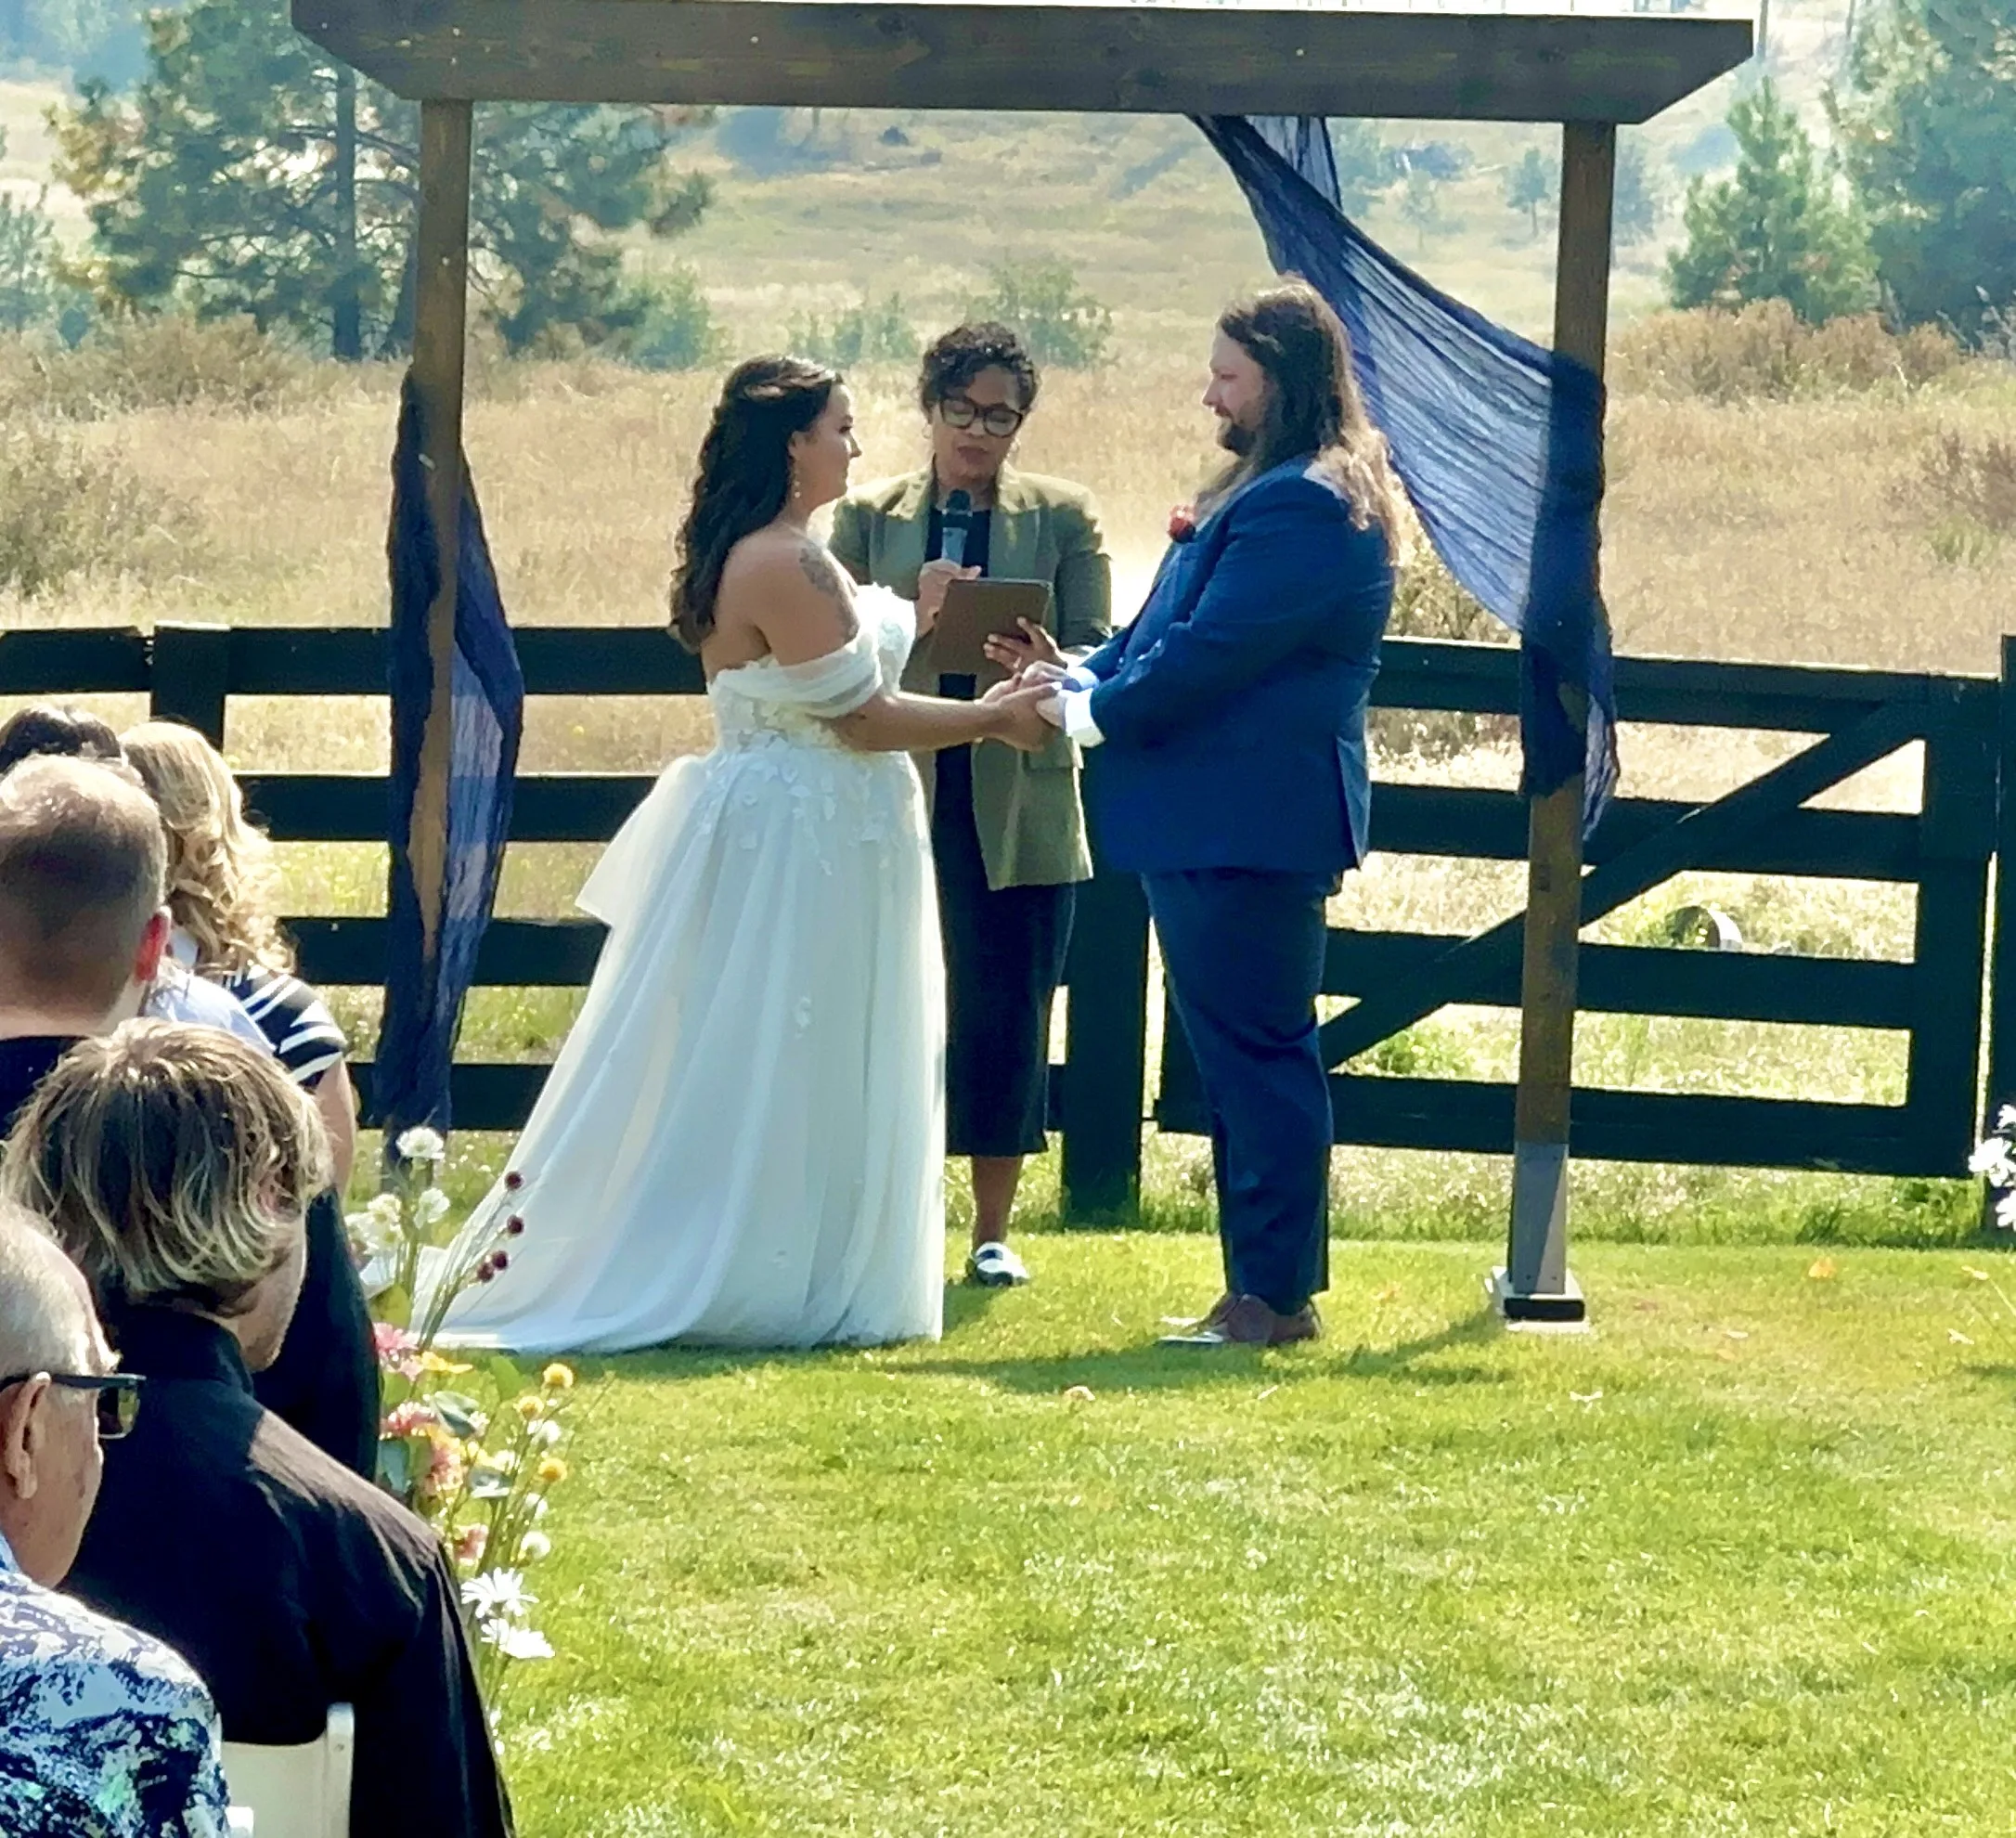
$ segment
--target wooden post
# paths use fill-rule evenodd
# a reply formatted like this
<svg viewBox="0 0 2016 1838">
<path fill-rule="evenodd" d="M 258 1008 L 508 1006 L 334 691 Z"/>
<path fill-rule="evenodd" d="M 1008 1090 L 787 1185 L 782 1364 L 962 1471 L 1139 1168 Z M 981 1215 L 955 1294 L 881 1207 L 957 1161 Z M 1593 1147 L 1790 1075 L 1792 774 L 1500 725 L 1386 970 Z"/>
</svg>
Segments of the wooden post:
<svg viewBox="0 0 2016 1838">
<path fill-rule="evenodd" d="M 427 954 L 434 951 L 446 879 L 447 809 L 452 752 L 452 687 L 461 502 L 463 487 L 462 434 L 472 111 L 470 101 L 429 99 L 421 103 L 417 300 L 412 373 L 420 412 L 429 508 L 438 547 L 440 585 L 428 616 L 432 690 L 423 742 L 410 850 Z"/>
<path fill-rule="evenodd" d="M 1494 1279 L 1494 1292 L 1506 1319 L 1580 1322 L 1586 1308 L 1567 1266 L 1569 1133 L 1581 901 L 1583 785 L 1580 775 L 1530 806 L 1528 901 L 1524 925 L 1520 1048 L 1515 1128 L 1515 1157 L 1507 1265 Z M 1609 124 L 1568 123 L 1564 128 L 1554 347 L 1602 372 L 1605 361 L 1617 130 Z"/>
<path fill-rule="evenodd" d="M 1994 1128 L 2002 1106 L 2016 1104 L 2016 637 L 2005 636 L 2002 641 L 1997 747 L 1996 852 L 1994 865 L 1993 936 L 1990 948 L 1988 1071 L 1983 1123 L 1984 1130 Z"/>
<path fill-rule="evenodd" d="M 1147 1042 L 1148 913 L 1138 876 L 1103 870 L 1079 890 L 1069 964 L 1062 1141 L 1062 1210 L 1066 1222 L 1103 1223 L 1134 1211 L 1139 1204 Z M 1088 760 L 1088 770 L 1097 770 L 1096 757 Z"/>
<path fill-rule="evenodd" d="M 224 745 L 232 642 L 230 628 L 213 625 L 162 624 L 152 634 L 149 666 L 149 716 L 153 719 L 179 721 L 198 730 L 218 749 Z"/>
</svg>

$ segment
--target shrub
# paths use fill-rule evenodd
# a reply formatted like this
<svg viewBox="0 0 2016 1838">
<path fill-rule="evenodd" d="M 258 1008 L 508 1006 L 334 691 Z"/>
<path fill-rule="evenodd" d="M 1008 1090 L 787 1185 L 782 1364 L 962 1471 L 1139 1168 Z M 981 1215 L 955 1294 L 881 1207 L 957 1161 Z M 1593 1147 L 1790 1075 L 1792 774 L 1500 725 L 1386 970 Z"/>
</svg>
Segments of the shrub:
<svg viewBox="0 0 2016 1838">
<path fill-rule="evenodd" d="M 1767 299 L 1732 312 L 1699 309 L 1655 314 L 1625 329 L 1611 344 L 1609 365 L 1611 384 L 1620 394 L 1643 394 L 1672 399 L 1701 398 L 1719 402 L 1774 400 L 1865 391 L 1890 384 L 1917 389 L 1958 369 L 1967 359 L 1963 349 L 1945 331 L 1925 326 L 1894 334 L 1873 314 L 1840 318 L 1814 327 L 1802 321 L 1785 301 Z"/>
<path fill-rule="evenodd" d="M 992 292 L 968 309 L 969 319 L 1002 321 L 1021 332 L 1038 363 L 1069 370 L 1102 368 L 1111 358 L 1112 316 L 1109 309 L 1080 289 L 1075 271 L 1062 262 L 1039 260 L 1001 265 L 992 272 Z"/>
<path fill-rule="evenodd" d="M 789 343 L 797 355 L 842 370 L 879 362 L 908 362 L 917 356 L 921 344 L 899 295 L 893 293 L 883 303 L 866 294 L 859 305 L 838 313 L 829 326 L 814 315 L 793 324 Z"/>
<path fill-rule="evenodd" d="M 1929 513 L 1932 521 L 1928 540 L 1935 557 L 1949 565 L 1982 566 L 1998 560 L 2005 539 L 2016 532 L 2016 442 L 1991 435 L 1976 442 L 1955 431 L 1943 432 L 1927 452 L 1917 478 L 1905 486 L 1901 495 Z"/>
<path fill-rule="evenodd" d="M 620 349 L 630 363 L 651 370 L 676 371 L 701 369 L 720 357 L 726 335 L 716 320 L 695 269 L 680 264 L 663 276 L 653 289 L 650 303 L 636 329 L 624 336 Z"/>
<path fill-rule="evenodd" d="M 264 412 L 293 405 L 326 384 L 304 353 L 262 332 L 247 318 L 203 320 L 177 314 L 100 323 L 72 347 L 16 343 L 0 358 L 0 409 L 85 420 L 138 409 L 201 405 Z"/>
<path fill-rule="evenodd" d="M 1457 583 L 1425 538 L 1416 536 L 1412 557 L 1399 572 L 1389 633 L 1400 637 L 1507 643 L 1510 632 Z M 1374 709 L 1369 729 L 1376 747 L 1391 757 L 1413 756 L 1429 761 L 1452 758 L 1482 744 L 1517 735 L 1515 718 L 1447 710 L 1396 708 Z"/>
<path fill-rule="evenodd" d="M 160 545 L 179 511 L 174 500 L 132 472 L 115 454 L 93 453 L 72 434 L 45 423 L 21 421 L 0 434 L 0 586 L 31 596 L 44 593 L 80 575 L 131 573 Z"/>
</svg>

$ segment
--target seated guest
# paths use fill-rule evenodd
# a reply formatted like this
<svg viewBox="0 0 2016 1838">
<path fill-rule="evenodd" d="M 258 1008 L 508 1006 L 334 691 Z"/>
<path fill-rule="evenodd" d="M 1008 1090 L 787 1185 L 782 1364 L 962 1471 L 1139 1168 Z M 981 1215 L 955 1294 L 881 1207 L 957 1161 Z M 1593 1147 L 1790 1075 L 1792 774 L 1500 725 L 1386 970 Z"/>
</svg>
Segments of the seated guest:
<svg viewBox="0 0 2016 1838">
<path fill-rule="evenodd" d="M 162 815 L 168 837 L 168 902 L 174 927 L 168 949 L 180 964 L 233 993 L 254 1020 L 290 1076 L 314 1096 L 329 1134 L 338 1191 L 346 1188 L 355 1145 L 355 1105 L 345 1057 L 348 1043 L 330 1012 L 313 990 L 293 975 L 294 952 L 278 922 L 271 842 L 245 815 L 242 796 L 226 760 L 200 731 L 180 722 L 150 721 L 130 729 L 120 738 L 125 758 L 140 776 Z"/>
<path fill-rule="evenodd" d="M 120 744 L 161 811 L 168 840 L 167 898 L 174 926 L 168 951 L 179 970 L 208 980 L 239 1003 L 292 1080 L 312 1094 L 328 1132 L 333 1164 L 331 1190 L 318 1198 L 310 1215 L 307 1307 L 311 1314 L 346 1288 L 349 1254 L 339 1197 L 348 1184 L 355 1146 L 355 1106 L 342 1032 L 317 993 L 292 975 L 293 953 L 277 921 L 271 843 L 245 819 L 241 795 L 226 761 L 199 731 L 180 723 L 153 721 L 127 730 Z M 377 1424 L 346 1412 L 342 1400 L 376 1377 L 347 1369 L 362 1344 L 342 1331 L 296 1331 L 274 1365 L 254 1381 L 258 1397 L 317 1443 L 368 1478 L 376 1471 Z"/>
<path fill-rule="evenodd" d="M 122 741 L 110 725 L 88 712 L 61 705 L 31 705 L 0 725 L 0 776 L 31 757 L 79 757 L 117 767 L 124 758 Z M 142 1011 L 161 1018 L 224 1028 L 258 1045 L 265 1038 L 236 993 L 198 978 L 171 954 L 163 956 L 143 998 Z"/>
<path fill-rule="evenodd" d="M 102 1495 L 70 1581 L 82 1599 L 174 1644 L 213 1693 L 229 1741 L 293 1745 L 318 1736 L 333 1703 L 353 1704 L 357 1725 L 350 1830 L 359 1838 L 401 1832 L 488 1838 L 510 1827 L 459 1609 L 457 1580 L 433 1532 L 388 1496 L 330 1459 L 256 1402 L 250 1377 L 278 1354 L 304 1276 L 306 1207 L 328 1184 L 328 1145 L 312 1104 L 273 1062 L 216 1031 L 141 1020 L 72 1048 L 43 1082 L 9 1138 L 0 1182 L 9 1198 L 47 1219 L 93 1285 L 129 1369 L 145 1378 L 147 1410 L 107 1461 Z"/>
<path fill-rule="evenodd" d="M 74 759 L 36 757 L 0 777 L 0 1132 L 4 1130 L 70 1045 L 136 1014 L 163 958 L 171 921 L 161 906 L 168 848 L 159 814 L 128 769 Z M 343 1237 L 340 1210 L 331 1197 L 315 1208 L 307 1285 L 289 1349 L 286 1391 L 267 1401 L 319 1446 L 365 1475 L 374 1473 L 380 1391 L 368 1311 Z"/>
<path fill-rule="evenodd" d="M 0 775 L 27 758 L 44 755 L 116 761 L 123 756 L 117 731 L 107 721 L 84 710 L 56 704 L 34 704 L 19 710 L 0 725 Z"/>
<path fill-rule="evenodd" d="M 0 1209 L 0 1831 L 15 1838 L 100 1833 L 105 1838 L 223 1838 L 226 1798 L 219 1768 L 217 1719 L 209 1697 L 187 1663 L 161 1642 L 103 1617 L 55 1589 L 70 1570 L 100 1487 L 100 1439 L 114 1440 L 132 1421 L 139 1387 L 114 1368 L 82 1277 L 38 1224 L 15 1209 Z"/>
</svg>

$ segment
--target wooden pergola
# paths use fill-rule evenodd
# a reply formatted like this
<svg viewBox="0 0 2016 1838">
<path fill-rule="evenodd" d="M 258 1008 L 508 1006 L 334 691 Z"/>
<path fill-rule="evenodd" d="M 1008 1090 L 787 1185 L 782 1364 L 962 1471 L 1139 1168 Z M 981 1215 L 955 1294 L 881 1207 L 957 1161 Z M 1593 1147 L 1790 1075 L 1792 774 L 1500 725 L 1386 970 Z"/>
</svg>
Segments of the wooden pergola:
<svg viewBox="0 0 2016 1838">
<path fill-rule="evenodd" d="M 435 528 L 452 531 L 462 497 L 462 418 L 473 105 L 492 101 L 1403 118 L 1561 123 L 1564 131 L 1554 345 L 1601 372 L 1605 355 L 1617 126 L 1645 122 L 1751 56 L 1749 19 L 1627 14 L 1296 9 L 1272 5 L 862 3 L 859 0 L 292 0 L 295 28 L 342 60 L 421 108 L 419 278 L 414 360 Z M 1576 1320 L 1583 1310 L 1567 1266 L 1567 1168 L 1582 867 L 1581 786 L 1575 783 L 1531 806 L 1510 1253 L 1498 1295 L 1508 1316 Z M 445 866 L 457 542 L 443 539 L 441 589 L 429 616 L 434 671 L 413 851 L 423 912 L 437 910 Z"/>
</svg>

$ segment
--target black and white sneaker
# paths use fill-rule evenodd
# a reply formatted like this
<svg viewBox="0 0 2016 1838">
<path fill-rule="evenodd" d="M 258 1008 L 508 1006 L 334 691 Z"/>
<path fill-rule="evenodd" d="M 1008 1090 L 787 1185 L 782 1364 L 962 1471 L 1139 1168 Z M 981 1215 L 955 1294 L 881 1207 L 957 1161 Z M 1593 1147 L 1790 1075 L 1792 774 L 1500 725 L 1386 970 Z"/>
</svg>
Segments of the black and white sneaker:
<svg viewBox="0 0 2016 1838">
<path fill-rule="evenodd" d="M 1003 1242 L 989 1242 L 976 1249 L 967 1259 L 965 1276 L 969 1284 L 988 1288 L 1023 1287 L 1030 1281 L 1029 1272 L 1015 1252 Z"/>
</svg>

